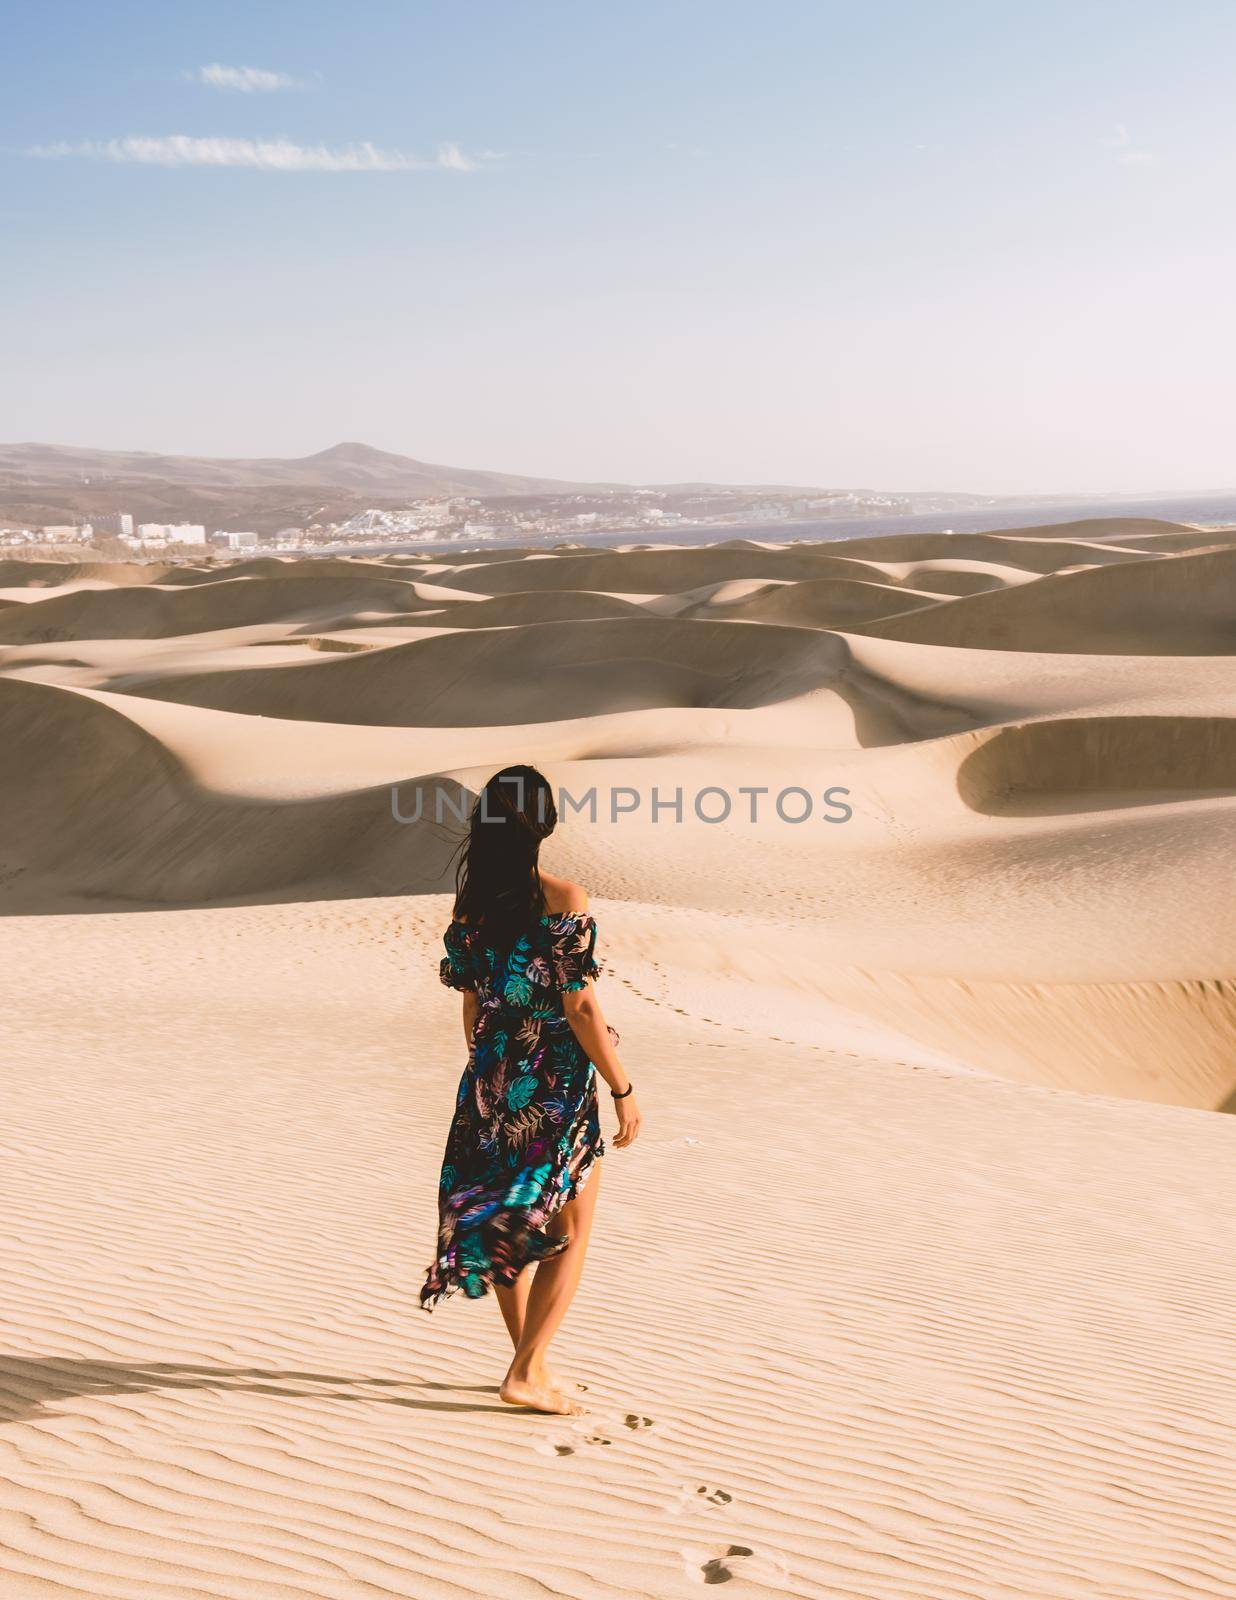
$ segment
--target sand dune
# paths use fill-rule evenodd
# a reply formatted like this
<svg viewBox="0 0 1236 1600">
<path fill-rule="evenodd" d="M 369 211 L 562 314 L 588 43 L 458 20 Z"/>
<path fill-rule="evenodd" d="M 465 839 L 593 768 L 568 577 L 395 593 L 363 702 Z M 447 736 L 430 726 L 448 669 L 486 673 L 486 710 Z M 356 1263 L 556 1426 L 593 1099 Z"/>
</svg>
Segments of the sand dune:
<svg viewBox="0 0 1236 1600">
<path fill-rule="evenodd" d="M 1028 525 L 1001 531 L 1001 537 L 1030 538 L 1060 542 L 1068 540 L 1081 540 L 1085 542 L 1112 541 L 1123 545 L 1136 538 L 1190 535 L 1196 531 L 1188 525 L 1155 518 L 1095 518 Z"/>
<path fill-rule="evenodd" d="M 1147 554 L 1163 555 L 1220 546 L 1230 547 L 1236 543 L 1236 529 L 1192 528 L 1181 532 L 1156 532 L 1133 535 L 1121 541 L 1124 547 Z"/>
<path fill-rule="evenodd" d="M 1001 728 L 957 769 L 958 791 L 967 805 L 982 811 L 1040 810 L 1052 806 L 1108 808 L 1122 796 L 1160 798 L 1236 792 L 1236 717 L 1141 716 L 1055 719 Z"/>
<path fill-rule="evenodd" d="M 751 628 L 737 634 L 731 624 L 640 617 L 510 627 L 478 633 L 448 633 L 309 671 L 300 666 L 213 673 L 144 682 L 142 694 L 251 714 L 343 722 L 434 727 L 536 722 L 620 710 L 678 705 L 732 707 L 754 706 L 807 693 L 831 684 L 846 656 L 845 643 L 808 630 Z"/>
<path fill-rule="evenodd" d="M 570 622 L 642 615 L 642 608 L 638 602 L 618 596 L 584 591 L 562 590 L 505 593 L 492 597 L 461 590 L 439 591 L 452 596 L 454 606 L 449 615 L 440 610 L 426 615 L 426 619 L 456 627 L 506 627 L 529 623 Z M 423 594 L 429 593 L 430 585 L 420 583 L 415 587 Z"/>
<path fill-rule="evenodd" d="M 0 588 L 55 589 L 84 582 L 119 584 L 128 587 L 164 581 L 171 571 L 201 569 L 173 569 L 158 563 L 53 562 L 33 560 L 0 559 Z"/>
<path fill-rule="evenodd" d="M 396 613 L 419 609 L 423 603 L 412 588 L 401 579 L 367 575 L 319 577 L 283 573 L 263 581 L 247 578 L 225 578 L 180 589 L 151 585 L 136 588 L 82 589 L 0 612 L 0 644 L 72 639 L 170 637 L 299 616 L 344 618 L 366 610 Z"/>
<path fill-rule="evenodd" d="M 750 581 L 739 585 L 726 584 L 679 610 L 678 616 L 707 617 L 823 628 L 842 628 L 852 623 L 876 620 L 938 603 L 945 595 L 905 587 L 841 578 L 819 578 L 795 582 L 788 580 L 749 587 Z"/>
<path fill-rule="evenodd" d="M 458 571 L 453 586 L 493 595 L 536 589 L 570 588 L 622 593 L 662 593 L 679 592 L 719 581 L 757 577 L 794 580 L 828 576 L 879 580 L 880 573 L 835 552 L 849 546 L 797 546 L 770 548 L 667 547 L 625 551 L 583 551 L 509 559 L 504 551 L 494 559 Z"/>
<path fill-rule="evenodd" d="M 1014 565 L 1001 566 L 993 561 L 942 558 L 878 564 L 890 581 L 912 586 L 937 595 L 959 596 L 1002 588 L 1012 584 L 1030 581 L 1037 574 Z"/>
<path fill-rule="evenodd" d="M 849 540 L 828 546 L 850 559 L 883 564 L 965 560 L 999 567 L 1012 566 L 1036 575 L 1059 571 L 1062 567 L 1086 563 L 1112 564 L 1141 558 L 1143 551 L 1106 542 L 1042 538 L 1033 531 L 1026 533 L 921 533 L 893 534 Z"/>
<path fill-rule="evenodd" d="M 438 883 L 450 848 L 443 830 L 393 826 L 389 785 L 403 775 L 392 755 L 387 785 L 292 800 L 221 794 L 196 782 L 187 766 L 139 724 L 95 697 L 28 682 L 0 681 L 0 736 L 25 782 L 6 786 L 0 801 L 0 823 L 6 838 L 6 879 L 0 897 L 6 908 L 99 901 L 123 904 L 205 903 L 291 894 L 369 893 L 396 881 L 409 893 Z"/>
<path fill-rule="evenodd" d="M 1089 653 L 1230 655 L 1236 648 L 1236 548 L 1224 548 L 1049 575 L 1037 583 L 962 598 L 931 616 L 911 616 L 870 624 L 874 632 L 927 643 L 1032 651 L 1075 650 L 1082 639 Z"/>
<path fill-rule="evenodd" d="M 258 560 L 190 568 L 4 563 L 0 570 L 0 966 L 4 974 L 6 1291 L 0 1318 L 0 1593 L 126 1600 L 351 1600 L 355 1597 L 683 1597 L 724 1581 L 739 1595 L 894 1600 L 1225 1600 L 1231 1592 L 1231 1223 L 1221 1202 L 1236 1106 L 1236 749 L 1233 538 L 1169 524 L 1114 521 L 971 535 L 906 535 L 841 543 Z M 434 980 L 459 806 L 498 765 L 534 759 L 570 798 L 548 864 L 591 888 L 609 965 L 602 987 L 648 1116 L 647 1137 L 605 1163 L 599 1231 L 557 1364 L 587 1382 L 587 1419 L 543 1422 L 494 1401 L 504 1336 L 492 1305 L 421 1318 L 412 1303 L 430 1241 L 436 1165 L 462 1059 L 457 1010 Z"/>
</svg>

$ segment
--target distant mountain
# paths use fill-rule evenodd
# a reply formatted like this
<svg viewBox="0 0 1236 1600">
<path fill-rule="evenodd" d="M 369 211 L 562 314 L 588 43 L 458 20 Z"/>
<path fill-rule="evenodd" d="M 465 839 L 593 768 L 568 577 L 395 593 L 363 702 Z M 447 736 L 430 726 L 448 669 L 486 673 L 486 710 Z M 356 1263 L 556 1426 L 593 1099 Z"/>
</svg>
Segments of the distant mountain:
<svg viewBox="0 0 1236 1600">
<path fill-rule="evenodd" d="M 122 452 L 29 443 L 0 446 L 0 479 L 22 479 L 37 483 L 80 486 L 84 479 L 135 482 L 154 480 L 173 487 L 207 489 L 316 487 L 367 491 L 382 497 L 402 496 L 410 498 L 443 495 L 488 496 L 585 491 L 604 486 L 435 465 L 348 441 L 303 458 L 201 458 L 140 452 Z"/>
<path fill-rule="evenodd" d="M 634 485 L 579 482 L 436 465 L 355 442 L 344 442 L 302 458 L 204 458 L 139 451 L 111 451 L 34 443 L 0 445 L 0 525 L 37 527 L 76 522 L 119 510 L 131 513 L 140 521 L 186 521 L 269 534 L 285 527 L 340 522 L 368 508 L 393 509 L 425 497 L 468 496 L 480 499 L 630 493 Z M 733 489 L 750 496 L 828 494 L 823 488 L 768 484 L 746 485 L 688 482 L 644 486 L 674 501 Z"/>
</svg>

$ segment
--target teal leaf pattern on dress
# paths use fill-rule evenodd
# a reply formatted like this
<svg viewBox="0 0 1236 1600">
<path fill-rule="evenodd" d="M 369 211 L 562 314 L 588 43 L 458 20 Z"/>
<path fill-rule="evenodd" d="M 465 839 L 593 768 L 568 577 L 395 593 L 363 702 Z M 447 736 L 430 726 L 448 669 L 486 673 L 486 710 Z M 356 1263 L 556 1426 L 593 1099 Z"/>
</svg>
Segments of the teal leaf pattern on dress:
<svg viewBox="0 0 1236 1600">
<path fill-rule="evenodd" d="M 535 1168 L 522 1171 L 509 1188 L 506 1195 L 506 1204 L 510 1206 L 527 1206 L 532 1204 L 543 1191 L 552 1169 L 551 1164 L 546 1163 Z"/>
<path fill-rule="evenodd" d="M 513 1081 L 507 1091 L 506 1097 L 508 1105 L 514 1110 L 519 1110 L 528 1104 L 536 1090 L 537 1080 L 533 1074 L 524 1074 Z"/>
</svg>

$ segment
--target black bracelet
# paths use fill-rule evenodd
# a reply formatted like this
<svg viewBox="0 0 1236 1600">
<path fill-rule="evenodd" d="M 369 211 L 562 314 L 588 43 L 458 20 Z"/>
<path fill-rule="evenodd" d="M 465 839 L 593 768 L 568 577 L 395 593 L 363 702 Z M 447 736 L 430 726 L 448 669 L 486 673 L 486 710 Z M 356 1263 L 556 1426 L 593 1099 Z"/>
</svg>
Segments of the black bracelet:
<svg viewBox="0 0 1236 1600">
<path fill-rule="evenodd" d="M 625 1098 L 631 1094 L 633 1089 L 633 1084 L 629 1084 L 626 1090 L 619 1093 L 611 1089 L 611 1096 L 616 1100 Z"/>
</svg>

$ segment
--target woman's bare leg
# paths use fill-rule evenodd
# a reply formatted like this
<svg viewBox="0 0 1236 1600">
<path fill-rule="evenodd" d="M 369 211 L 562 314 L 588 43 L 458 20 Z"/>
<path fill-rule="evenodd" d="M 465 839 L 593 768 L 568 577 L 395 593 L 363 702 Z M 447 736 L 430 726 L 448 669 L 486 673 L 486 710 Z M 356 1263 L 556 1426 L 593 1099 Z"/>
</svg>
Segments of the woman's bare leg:
<svg viewBox="0 0 1236 1600">
<path fill-rule="evenodd" d="M 526 1266 L 521 1272 L 513 1285 L 506 1286 L 495 1284 L 494 1288 L 513 1347 L 518 1348 L 523 1329 L 528 1298 L 534 1273 Z M 542 1370 L 551 1386 L 564 1391 L 568 1388 L 585 1387 L 565 1378 L 545 1364 Z"/>
<path fill-rule="evenodd" d="M 514 1284 L 507 1286 L 495 1284 L 494 1289 L 512 1345 L 517 1348 L 523 1329 L 527 1303 L 532 1281 L 532 1273 L 526 1266 L 520 1273 Z"/>
<path fill-rule="evenodd" d="M 583 1408 L 556 1389 L 546 1374 L 545 1359 L 550 1343 L 570 1306 L 581 1277 L 598 1193 L 600 1161 L 595 1162 L 583 1189 L 553 1217 L 554 1235 L 567 1235 L 569 1242 L 563 1251 L 538 1263 L 525 1306 L 522 1330 L 513 1358 L 499 1393 L 509 1403 L 561 1414 L 581 1415 Z"/>
</svg>

